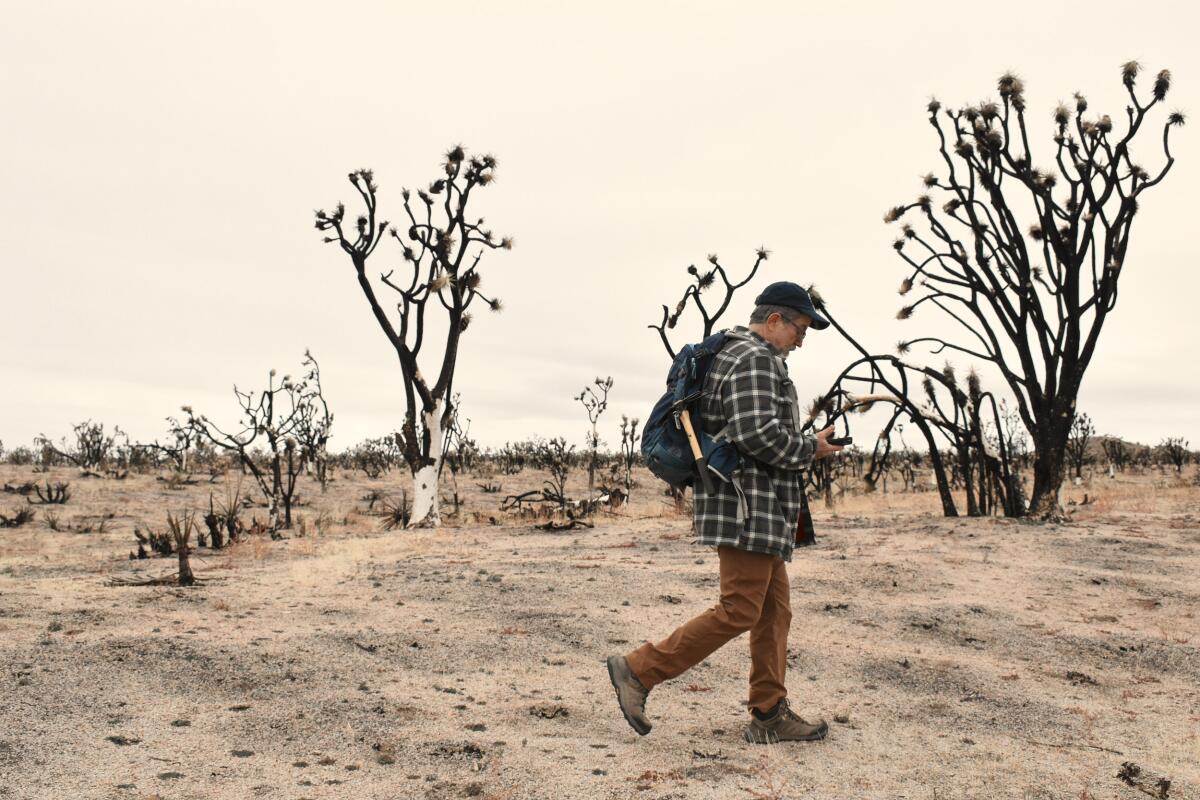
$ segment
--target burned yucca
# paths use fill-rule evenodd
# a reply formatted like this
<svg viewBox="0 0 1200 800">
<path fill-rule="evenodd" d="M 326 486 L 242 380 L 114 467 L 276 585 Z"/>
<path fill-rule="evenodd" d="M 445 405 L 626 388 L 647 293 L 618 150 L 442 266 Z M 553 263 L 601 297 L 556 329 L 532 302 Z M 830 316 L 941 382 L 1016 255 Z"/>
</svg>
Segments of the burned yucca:
<svg viewBox="0 0 1200 800">
<path fill-rule="evenodd" d="M 1061 513 L 1057 499 L 1062 482 L 1062 451 L 1067 426 L 1083 374 L 1091 360 L 1097 336 L 1117 297 L 1116 284 L 1128 245 L 1131 219 L 1139 212 L 1142 192 L 1158 184 L 1175 163 L 1168 136 L 1185 119 L 1179 111 L 1167 115 L 1161 131 L 1162 161 L 1131 163 L 1132 141 L 1154 115 L 1170 89 L 1170 71 L 1159 71 L 1152 90 L 1138 97 L 1134 87 L 1142 67 L 1134 61 L 1121 67 L 1122 79 L 1131 94 L 1128 129 L 1116 134 L 1113 116 L 1102 113 L 1083 119 L 1090 106 L 1082 92 L 1052 107 L 1053 129 L 1047 134 L 1056 169 L 1033 169 L 1034 159 L 1048 156 L 1027 140 L 1022 80 L 1010 72 L 997 81 L 1001 103 L 987 101 L 943 115 L 930 113 L 942 159 L 953 162 L 951 172 L 935 181 L 927 175 L 926 186 L 948 194 L 939 201 L 949 219 L 930 218 L 915 238 L 927 246 L 929 255 L 920 259 L 903 241 L 914 235 L 908 225 L 893 245 L 912 275 L 901 284 L 900 294 L 908 294 L 917 280 L 923 292 L 895 315 L 903 321 L 926 299 L 969 330 L 967 343 L 927 335 L 904 340 L 898 352 L 927 341 L 934 352 L 959 351 L 982 363 L 991 362 L 1002 377 L 1016 413 L 1034 441 L 1032 513 L 1043 518 Z M 931 380 L 958 403 L 999 405 L 1002 401 L 982 389 L 973 375 L 960 388 L 951 374 L 936 373 Z M 1025 507 L 1019 489 L 1011 486 L 1012 472 L 1003 467 L 985 480 L 1004 494 L 1005 513 L 1021 513 Z M 1105 254 L 1106 268 L 1096 276 L 1091 271 L 1099 250 Z M 909 206 L 887 212 L 884 221 L 895 222 Z M 911 420 L 923 419 L 920 411 L 900 403 Z M 1091 329 L 1070 337 L 1064 331 L 1081 324 Z M 1012 366 L 1044 363 L 1035 374 Z M 958 429 L 964 441 L 978 435 Z M 1058 343 L 1046 354 L 1042 342 Z M 1053 246 L 1028 247 L 1048 240 Z M 869 380 L 882 380 L 876 369 Z"/>
</svg>

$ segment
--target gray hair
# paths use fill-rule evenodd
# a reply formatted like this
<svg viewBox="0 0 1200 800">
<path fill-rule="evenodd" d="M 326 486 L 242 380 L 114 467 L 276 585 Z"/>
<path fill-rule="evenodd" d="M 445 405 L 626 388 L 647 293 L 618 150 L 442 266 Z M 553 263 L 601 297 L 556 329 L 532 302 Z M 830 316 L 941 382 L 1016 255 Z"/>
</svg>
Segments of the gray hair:
<svg viewBox="0 0 1200 800">
<path fill-rule="evenodd" d="M 800 314 L 797 310 L 784 306 L 765 304 L 754 307 L 749 319 L 750 324 L 758 324 L 765 323 L 772 313 L 777 313 L 786 320 L 790 322 L 794 317 Z"/>
</svg>

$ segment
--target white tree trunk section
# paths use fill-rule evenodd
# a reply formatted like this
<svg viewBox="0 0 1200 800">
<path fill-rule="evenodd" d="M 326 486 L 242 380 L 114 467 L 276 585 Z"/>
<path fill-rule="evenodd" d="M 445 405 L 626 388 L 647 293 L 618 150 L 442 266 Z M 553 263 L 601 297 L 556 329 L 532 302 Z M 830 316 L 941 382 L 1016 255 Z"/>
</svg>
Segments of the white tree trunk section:
<svg viewBox="0 0 1200 800">
<path fill-rule="evenodd" d="M 413 504 L 409 527 L 440 527 L 438 474 L 443 453 L 440 423 L 441 409 L 441 402 L 437 400 L 431 412 L 423 412 L 422 417 L 425 428 L 428 432 L 431 445 L 429 456 L 432 463 L 418 470 L 413 477 Z"/>
</svg>

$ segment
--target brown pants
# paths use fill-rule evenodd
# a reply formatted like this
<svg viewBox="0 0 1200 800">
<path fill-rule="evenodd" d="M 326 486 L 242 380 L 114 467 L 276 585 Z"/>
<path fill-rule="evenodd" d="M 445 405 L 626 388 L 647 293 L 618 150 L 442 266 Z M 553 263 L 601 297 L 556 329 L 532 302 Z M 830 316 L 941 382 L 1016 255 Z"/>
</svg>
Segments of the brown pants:
<svg viewBox="0 0 1200 800">
<path fill-rule="evenodd" d="M 750 552 L 723 546 L 718 549 L 720 564 L 720 603 L 682 625 L 658 644 L 647 643 L 626 655 L 630 668 L 647 689 L 679 675 L 743 632 L 750 631 L 749 644 L 751 659 L 749 706 L 766 711 L 787 695 L 784 681 L 786 668 L 787 640 L 791 618 L 789 583 L 784 561 L 781 557 Z"/>
</svg>

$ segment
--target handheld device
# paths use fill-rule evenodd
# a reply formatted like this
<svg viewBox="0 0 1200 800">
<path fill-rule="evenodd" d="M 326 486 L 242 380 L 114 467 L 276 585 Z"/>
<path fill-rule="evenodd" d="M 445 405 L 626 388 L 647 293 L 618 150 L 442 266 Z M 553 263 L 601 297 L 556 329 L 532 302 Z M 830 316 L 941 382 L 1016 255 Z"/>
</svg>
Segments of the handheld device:
<svg viewBox="0 0 1200 800">
<path fill-rule="evenodd" d="M 853 440 L 853 436 L 844 436 L 846 437 L 830 438 L 826 440 L 829 444 L 837 446 L 843 446 L 852 444 Z"/>
</svg>

